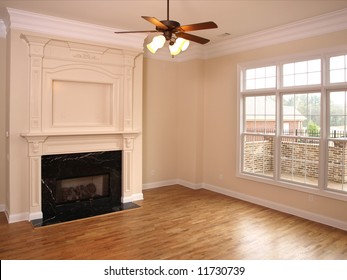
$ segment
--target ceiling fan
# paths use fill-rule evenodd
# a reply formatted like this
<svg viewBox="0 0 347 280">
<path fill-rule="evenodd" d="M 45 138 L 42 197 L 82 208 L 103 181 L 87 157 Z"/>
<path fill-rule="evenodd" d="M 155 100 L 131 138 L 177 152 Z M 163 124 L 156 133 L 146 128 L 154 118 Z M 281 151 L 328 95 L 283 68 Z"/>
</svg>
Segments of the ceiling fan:
<svg viewBox="0 0 347 280">
<path fill-rule="evenodd" d="M 125 31 L 115 32 L 116 34 L 133 33 L 150 33 L 157 32 L 162 33 L 162 35 L 154 37 L 152 43 L 147 45 L 148 49 L 153 53 L 155 53 L 157 49 L 162 47 L 164 45 L 165 41 L 169 41 L 169 45 L 170 49 L 172 55 L 176 55 L 176 52 L 171 51 L 171 47 L 173 47 L 178 40 L 179 44 L 179 50 L 177 54 L 181 51 L 186 49 L 188 47 L 189 41 L 192 41 L 201 44 L 207 44 L 210 40 L 205 38 L 190 34 L 185 32 L 190 31 L 195 31 L 200 30 L 218 28 L 217 24 L 212 21 L 205 22 L 192 24 L 188 25 L 180 25 L 180 23 L 169 18 L 169 0 L 167 0 L 167 20 L 158 20 L 157 18 L 148 16 L 142 16 L 142 18 L 146 20 L 155 25 L 155 30 L 129 31 Z"/>
</svg>

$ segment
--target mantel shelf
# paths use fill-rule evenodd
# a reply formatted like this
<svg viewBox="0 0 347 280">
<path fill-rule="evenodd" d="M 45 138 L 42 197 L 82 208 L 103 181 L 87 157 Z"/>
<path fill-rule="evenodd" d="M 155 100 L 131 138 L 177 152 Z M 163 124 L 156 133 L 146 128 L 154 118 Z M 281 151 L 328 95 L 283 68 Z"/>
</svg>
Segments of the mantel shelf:
<svg viewBox="0 0 347 280">
<path fill-rule="evenodd" d="M 93 131 L 87 132 L 89 131 L 83 132 L 50 132 L 30 133 L 22 133 L 21 136 L 25 138 L 38 138 L 66 136 L 92 136 L 119 135 L 137 135 L 141 133 L 139 130 L 133 130 L 131 131 Z"/>
</svg>

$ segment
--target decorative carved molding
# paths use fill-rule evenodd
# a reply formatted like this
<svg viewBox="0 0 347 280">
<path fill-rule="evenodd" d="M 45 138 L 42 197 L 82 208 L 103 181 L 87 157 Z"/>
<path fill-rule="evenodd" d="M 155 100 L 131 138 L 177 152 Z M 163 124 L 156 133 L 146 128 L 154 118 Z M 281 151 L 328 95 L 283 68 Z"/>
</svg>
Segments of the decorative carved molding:
<svg viewBox="0 0 347 280">
<path fill-rule="evenodd" d="M 100 58 L 93 54 L 88 53 L 84 53 L 80 52 L 81 53 L 76 53 L 72 54 L 72 57 L 80 59 L 91 60 L 99 60 Z"/>
<path fill-rule="evenodd" d="M 29 132 L 21 135 L 27 139 L 30 171 L 30 216 L 41 215 L 41 159 L 43 155 L 121 150 L 123 150 L 123 199 L 125 200 L 133 195 L 133 182 L 137 175 L 133 173 L 134 167 L 133 157 L 134 141 L 139 132 L 133 130 L 133 69 L 135 65 L 135 59 L 139 51 L 124 50 L 60 40 L 60 41 L 44 37 L 22 35 L 21 38 L 26 41 L 29 47 L 30 70 L 30 101 L 29 105 L 30 123 Z"/>
<path fill-rule="evenodd" d="M 7 8 L 10 19 L 10 28 L 19 29 L 58 37 L 69 38 L 75 40 L 79 40 L 102 43 L 118 46 L 123 49 L 134 49 L 142 51 L 143 49 L 143 42 L 147 34 L 125 34 L 121 36 L 116 36 L 113 31 L 122 31 L 113 28 L 95 25 L 77 21 L 30 12 L 11 8 Z"/>
<path fill-rule="evenodd" d="M 129 133 L 111 133 L 107 132 L 99 133 L 95 132 L 91 133 L 74 133 L 72 134 L 66 133 L 59 135 L 58 133 L 32 134 L 21 134 L 27 140 L 29 149 L 28 148 L 30 176 L 30 217 L 35 217 L 35 219 L 42 218 L 41 205 L 41 159 L 42 155 L 88 152 L 119 150 L 123 150 L 123 173 L 122 200 L 127 201 L 132 194 L 133 186 L 133 156 L 134 140 L 140 132 L 135 132 Z"/>
</svg>

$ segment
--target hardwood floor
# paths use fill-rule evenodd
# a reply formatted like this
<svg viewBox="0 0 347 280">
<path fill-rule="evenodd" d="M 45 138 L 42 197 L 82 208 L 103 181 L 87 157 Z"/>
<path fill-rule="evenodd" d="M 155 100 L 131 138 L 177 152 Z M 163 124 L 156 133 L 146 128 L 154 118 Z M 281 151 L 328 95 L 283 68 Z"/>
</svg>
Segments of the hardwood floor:
<svg viewBox="0 0 347 280">
<path fill-rule="evenodd" d="M 192 190 L 177 185 L 144 191 L 144 200 L 141 208 L 77 221 L 34 229 L 28 221 L 8 225 L 4 213 L 0 213 L 0 259 L 138 259 L 301 259 L 347 259 L 347 232 L 235 199 L 205 190 Z"/>
</svg>

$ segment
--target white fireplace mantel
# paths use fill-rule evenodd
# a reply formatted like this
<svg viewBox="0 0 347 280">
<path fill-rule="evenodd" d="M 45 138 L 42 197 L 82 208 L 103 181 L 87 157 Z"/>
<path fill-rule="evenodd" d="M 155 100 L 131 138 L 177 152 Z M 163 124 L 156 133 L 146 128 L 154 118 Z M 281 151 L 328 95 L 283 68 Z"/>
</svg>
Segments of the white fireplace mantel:
<svg viewBox="0 0 347 280">
<path fill-rule="evenodd" d="M 139 103 L 141 92 L 134 92 L 134 83 L 135 61 L 140 54 L 138 50 L 119 49 L 76 42 L 57 40 L 50 38 L 27 35 L 20 36 L 28 44 L 30 65 L 29 79 L 30 83 L 29 94 L 29 131 L 20 134 L 28 143 L 30 197 L 29 216 L 30 220 L 42 218 L 41 203 L 41 159 L 43 155 L 122 150 L 122 203 L 143 199 L 142 190 L 134 189 L 134 181 L 140 182 L 141 172 L 133 172 L 139 169 L 142 150 L 140 121 L 136 119 L 141 115 Z M 134 158 L 136 154 L 136 163 Z"/>
</svg>

